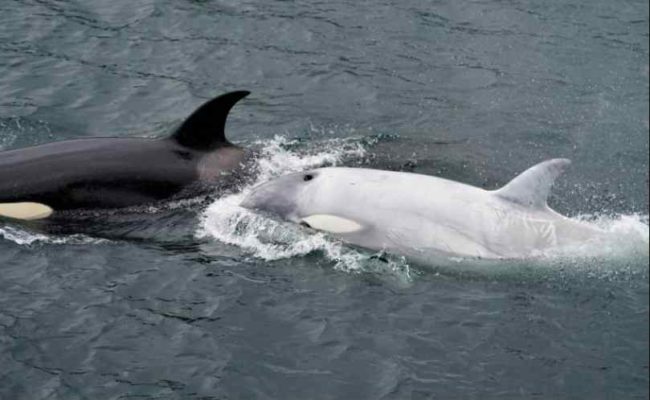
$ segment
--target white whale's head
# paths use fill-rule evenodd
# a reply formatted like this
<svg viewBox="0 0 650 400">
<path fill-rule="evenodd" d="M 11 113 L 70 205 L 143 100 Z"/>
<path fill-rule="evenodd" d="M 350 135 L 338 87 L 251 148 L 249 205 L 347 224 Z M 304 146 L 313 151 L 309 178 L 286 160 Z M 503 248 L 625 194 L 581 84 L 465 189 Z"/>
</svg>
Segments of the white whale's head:
<svg viewBox="0 0 650 400">
<path fill-rule="evenodd" d="M 302 218 L 314 212 L 323 206 L 319 204 L 318 194 L 321 190 L 327 174 L 323 169 L 319 169 L 284 175 L 254 187 L 241 203 L 242 207 L 274 214 L 284 219 L 295 222 L 301 222 Z"/>
<path fill-rule="evenodd" d="M 242 207 L 276 215 L 286 220 L 333 233 L 349 233 L 362 230 L 363 226 L 351 217 L 358 214 L 358 204 L 364 204 L 357 199 L 352 199 L 357 193 L 348 189 L 363 181 L 364 177 L 356 169 L 344 168 L 322 168 L 290 174 L 279 177 L 255 187 L 241 203 Z"/>
</svg>

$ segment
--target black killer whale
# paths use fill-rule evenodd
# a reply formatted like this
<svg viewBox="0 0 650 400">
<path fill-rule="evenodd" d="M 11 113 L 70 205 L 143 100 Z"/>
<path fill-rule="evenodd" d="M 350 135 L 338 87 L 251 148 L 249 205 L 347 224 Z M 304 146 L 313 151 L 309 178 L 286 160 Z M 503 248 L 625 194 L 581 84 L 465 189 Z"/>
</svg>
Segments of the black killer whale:
<svg viewBox="0 0 650 400">
<path fill-rule="evenodd" d="M 228 113 L 237 102 L 248 95 L 249 91 L 236 91 L 221 95 L 203 104 L 189 116 L 171 136 L 160 139 L 134 138 L 91 138 L 61 141 L 42 145 L 0 152 L 0 217 L 28 220 L 43 219 L 58 211 L 85 209 L 109 209 L 135 206 L 172 198 L 189 192 L 198 187 L 207 187 L 233 178 L 245 160 L 247 151 L 230 143 L 225 136 L 224 129 Z"/>
</svg>

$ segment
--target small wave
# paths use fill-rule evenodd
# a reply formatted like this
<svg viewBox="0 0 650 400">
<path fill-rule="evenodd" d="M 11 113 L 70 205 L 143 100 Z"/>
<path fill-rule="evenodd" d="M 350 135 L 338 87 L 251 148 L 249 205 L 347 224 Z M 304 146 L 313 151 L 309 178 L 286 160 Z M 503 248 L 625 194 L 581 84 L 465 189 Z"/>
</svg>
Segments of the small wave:
<svg viewBox="0 0 650 400">
<path fill-rule="evenodd" d="M 29 246 L 38 243 L 62 245 L 60 244 L 96 244 L 109 242 L 108 240 L 95 238 L 79 234 L 62 236 L 46 235 L 33 232 L 9 225 L 0 226 L 0 237 L 19 245 Z"/>
</svg>

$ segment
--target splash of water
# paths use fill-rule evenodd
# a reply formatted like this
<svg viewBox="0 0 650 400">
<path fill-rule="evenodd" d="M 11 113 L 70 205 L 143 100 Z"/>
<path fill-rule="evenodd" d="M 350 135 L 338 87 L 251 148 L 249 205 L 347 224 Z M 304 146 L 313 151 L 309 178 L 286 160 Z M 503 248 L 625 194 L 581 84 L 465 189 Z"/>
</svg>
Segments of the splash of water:
<svg viewBox="0 0 650 400">
<path fill-rule="evenodd" d="M 559 248 L 553 252 L 549 252 L 550 256 L 596 257 L 603 257 L 611 259 L 635 257 L 633 256 L 648 257 L 648 249 L 650 234 L 647 215 L 632 214 L 628 215 L 595 215 L 583 214 L 575 218 L 594 225 L 603 231 L 604 235 L 595 240 L 576 246 Z"/>
<path fill-rule="evenodd" d="M 93 238 L 88 236 L 79 234 L 59 236 L 47 235 L 36 233 L 21 229 L 14 226 L 6 225 L 4 226 L 0 226 L 0 237 L 19 245 L 29 246 L 37 243 L 63 245 L 64 244 L 97 244 L 109 242 L 105 239 Z"/>
<path fill-rule="evenodd" d="M 639 276 L 647 277 L 649 266 L 649 243 L 650 231 L 648 223 L 648 216 L 633 214 L 631 215 L 581 215 L 576 218 L 592 224 L 600 228 L 605 233 L 596 239 L 576 245 L 560 247 L 547 251 L 538 262 L 542 262 L 553 268 L 561 268 L 564 273 L 577 273 L 593 277 L 608 279 L 622 277 L 633 278 Z"/>
</svg>

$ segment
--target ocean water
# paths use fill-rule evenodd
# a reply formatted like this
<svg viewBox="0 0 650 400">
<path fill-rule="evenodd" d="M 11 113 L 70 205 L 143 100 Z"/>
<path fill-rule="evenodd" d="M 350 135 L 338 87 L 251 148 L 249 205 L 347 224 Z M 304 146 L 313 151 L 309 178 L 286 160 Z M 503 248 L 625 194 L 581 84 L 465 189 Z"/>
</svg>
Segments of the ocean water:
<svg viewBox="0 0 650 400">
<path fill-rule="evenodd" d="M 572 158 L 572 169 L 557 182 L 550 204 L 564 214 L 593 221 L 612 234 L 606 242 L 542 255 L 539 259 L 472 265 L 453 261 L 445 265 L 415 265 L 396 255 L 374 253 L 346 245 L 330 237 L 255 215 L 237 206 L 248 185 L 194 199 L 84 217 L 60 231 L 44 231 L 36 225 L 0 221 L 0 399 L 389 399 L 524 398 L 609 399 L 648 398 L 649 319 L 648 212 L 648 23 L 648 1 L 561 0 L 401 1 L 107 1 L 9 0 L 0 2 L 0 150 L 72 138 L 101 136 L 163 137 L 205 100 L 229 90 L 246 89 L 253 93 L 234 108 L 226 130 L 231 141 L 258 150 L 256 181 L 323 165 L 363 166 L 436 175 L 495 189 L 529 166 L 550 157 Z"/>
</svg>

